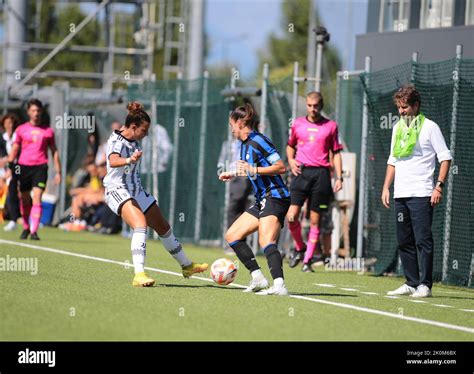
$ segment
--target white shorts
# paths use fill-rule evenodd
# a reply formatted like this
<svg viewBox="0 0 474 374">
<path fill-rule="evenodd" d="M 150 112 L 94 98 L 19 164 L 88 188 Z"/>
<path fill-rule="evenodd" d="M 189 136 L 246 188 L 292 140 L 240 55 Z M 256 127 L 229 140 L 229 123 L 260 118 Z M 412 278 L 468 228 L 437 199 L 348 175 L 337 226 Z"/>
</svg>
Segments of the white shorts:
<svg viewBox="0 0 474 374">
<path fill-rule="evenodd" d="M 105 201 L 108 206 L 115 214 L 120 216 L 121 206 L 122 208 L 123 204 L 129 200 L 134 199 L 138 204 L 144 214 L 156 201 L 154 197 L 143 190 L 139 190 L 139 192 L 134 196 L 131 195 L 129 191 L 125 188 L 119 188 L 115 189 L 106 190 L 105 195 Z"/>
</svg>

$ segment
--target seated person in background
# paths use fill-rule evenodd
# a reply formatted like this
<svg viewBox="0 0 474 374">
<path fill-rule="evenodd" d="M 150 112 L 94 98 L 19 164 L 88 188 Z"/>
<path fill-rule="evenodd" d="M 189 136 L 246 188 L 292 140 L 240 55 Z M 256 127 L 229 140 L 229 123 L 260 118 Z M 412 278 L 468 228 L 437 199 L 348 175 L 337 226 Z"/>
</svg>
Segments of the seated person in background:
<svg viewBox="0 0 474 374">
<path fill-rule="evenodd" d="M 92 155 L 86 155 L 85 158 L 82 163 L 81 167 L 77 169 L 75 173 L 73 174 L 70 189 L 72 190 L 77 188 L 86 186 L 90 181 L 90 173 L 88 170 L 89 165 L 94 163 L 94 159 Z"/>
<path fill-rule="evenodd" d="M 8 191 L 8 186 L 6 182 L 6 179 L 2 176 L 0 176 L 0 224 L 4 223 L 4 212 L 6 208 L 6 199 Z"/>
<path fill-rule="evenodd" d="M 106 157 L 107 143 L 108 137 L 110 134 L 108 134 L 106 140 L 102 143 L 99 145 L 97 153 L 95 159 L 95 164 L 98 166 L 105 166 L 106 164 Z M 112 133 L 117 130 L 118 132 L 122 126 L 121 122 L 115 121 L 111 123 L 111 132 L 109 133 Z"/>
<path fill-rule="evenodd" d="M 59 226 L 59 227 L 68 231 L 81 231 L 87 229 L 87 222 L 82 217 L 85 208 L 98 206 L 104 202 L 104 189 L 102 185 L 102 179 L 105 177 L 106 171 L 104 167 L 97 167 L 94 162 L 94 160 L 90 160 L 89 164 L 85 167 L 89 175 L 89 182 L 83 187 L 77 187 L 70 190 L 72 198 L 71 212 L 70 216 L 71 218 L 70 222 L 65 223 Z"/>
</svg>

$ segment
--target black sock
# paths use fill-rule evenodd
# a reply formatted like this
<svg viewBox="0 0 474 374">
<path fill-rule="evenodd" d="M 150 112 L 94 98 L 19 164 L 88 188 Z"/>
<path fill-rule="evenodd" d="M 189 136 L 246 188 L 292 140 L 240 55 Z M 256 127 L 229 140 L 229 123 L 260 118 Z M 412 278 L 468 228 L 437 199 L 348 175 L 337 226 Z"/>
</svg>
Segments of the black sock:
<svg viewBox="0 0 474 374">
<path fill-rule="evenodd" d="M 235 252 L 238 258 L 250 272 L 260 269 L 260 268 L 256 261 L 255 257 L 252 251 L 245 241 L 239 240 L 240 241 L 235 241 L 229 244 Z"/>
<path fill-rule="evenodd" d="M 281 255 L 277 248 L 277 245 L 273 243 L 266 246 L 263 250 L 267 259 L 268 265 L 273 279 L 279 278 L 283 278 L 282 259 Z"/>
</svg>

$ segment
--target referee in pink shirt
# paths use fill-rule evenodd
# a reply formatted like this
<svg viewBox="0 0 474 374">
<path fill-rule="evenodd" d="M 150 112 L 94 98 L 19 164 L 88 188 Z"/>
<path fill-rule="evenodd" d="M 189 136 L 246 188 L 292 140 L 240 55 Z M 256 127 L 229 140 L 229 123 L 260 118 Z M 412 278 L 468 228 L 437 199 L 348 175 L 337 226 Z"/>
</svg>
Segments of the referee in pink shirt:
<svg viewBox="0 0 474 374">
<path fill-rule="evenodd" d="M 27 112 L 29 121 L 19 126 L 16 131 L 16 138 L 8 158 L 9 165 L 14 168 L 13 172 L 18 174 L 19 185 L 21 194 L 20 209 L 23 220 L 23 231 L 20 238 L 25 240 L 31 234 L 31 240 L 39 240 L 37 232 L 39 225 L 42 212 L 41 199 L 46 186 L 48 175 L 48 150 L 49 148 L 53 156 L 56 174 L 54 183 L 59 184 L 61 180 L 61 168 L 59 154 L 55 144 L 54 133 L 51 127 L 41 124 L 41 116 L 43 109 L 42 102 L 36 99 L 31 99 L 27 105 Z M 12 166 L 13 161 L 17 158 L 19 152 L 18 165 Z M 33 196 L 31 199 L 31 192 L 33 192 Z"/>
<path fill-rule="evenodd" d="M 321 115 L 324 103 L 322 95 L 318 92 L 309 92 L 306 98 L 307 117 L 298 117 L 292 125 L 286 151 L 290 168 L 294 177 L 290 186 L 291 205 L 287 214 L 290 229 L 295 245 L 295 252 L 290 260 L 290 267 L 295 267 L 303 259 L 302 272 L 313 272 L 311 262 L 320 234 L 320 222 L 321 214 L 327 211 L 333 191 L 336 192 L 342 189 L 342 160 L 340 152 L 343 148 L 339 141 L 337 124 Z M 307 245 L 303 242 L 300 220 L 301 208 L 308 197 L 310 200 L 310 230 Z M 329 154 L 331 150 L 334 155 L 334 162 L 336 181 L 333 190 L 331 183 Z"/>
</svg>

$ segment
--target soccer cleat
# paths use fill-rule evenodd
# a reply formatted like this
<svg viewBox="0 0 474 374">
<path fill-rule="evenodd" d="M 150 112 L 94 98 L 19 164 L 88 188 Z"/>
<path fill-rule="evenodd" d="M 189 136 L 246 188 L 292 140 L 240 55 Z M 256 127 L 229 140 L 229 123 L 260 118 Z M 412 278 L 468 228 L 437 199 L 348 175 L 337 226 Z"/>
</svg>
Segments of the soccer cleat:
<svg viewBox="0 0 474 374">
<path fill-rule="evenodd" d="M 303 264 L 303 266 L 301 270 L 303 271 L 301 272 L 313 272 L 313 273 L 315 272 L 312 267 L 311 264 L 312 263 L 305 264 L 307 263 Z"/>
<path fill-rule="evenodd" d="M 31 233 L 30 239 L 32 240 L 36 240 L 39 241 L 40 239 L 37 233 L 35 232 L 36 233 Z"/>
<path fill-rule="evenodd" d="M 290 268 L 292 268 L 296 267 L 299 263 L 301 261 L 304 259 L 304 254 L 305 250 L 300 251 L 296 251 L 296 249 L 293 254 L 290 258 L 289 260 L 289 264 Z"/>
<path fill-rule="evenodd" d="M 7 225 L 2 229 L 7 232 L 12 231 L 16 229 L 16 225 L 17 226 L 15 221 L 9 221 Z"/>
<path fill-rule="evenodd" d="M 28 229 L 24 229 L 21 234 L 20 237 L 20 239 L 27 239 L 30 234 L 30 230 Z"/>
<path fill-rule="evenodd" d="M 182 268 L 182 273 L 185 278 L 189 278 L 190 277 L 194 274 L 196 273 L 200 273 L 205 271 L 209 268 L 207 263 L 203 263 L 201 264 L 192 262 L 191 264 L 187 266 Z"/>
<path fill-rule="evenodd" d="M 315 264 L 317 266 L 316 264 L 319 263 L 319 265 L 323 265 L 325 263 L 326 257 L 324 254 L 316 254 L 311 260 L 311 262 Z"/>
<path fill-rule="evenodd" d="M 150 287 L 154 285 L 155 281 L 155 280 L 149 277 L 144 273 L 146 272 L 141 272 L 136 274 L 133 280 L 132 285 L 135 287 Z"/>
<path fill-rule="evenodd" d="M 417 298 L 422 298 L 431 297 L 432 295 L 431 289 L 425 285 L 421 284 L 416 289 L 410 296 L 410 297 Z"/>
<path fill-rule="evenodd" d="M 249 285 L 243 292 L 257 292 L 264 289 L 268 287 L 269 284 L 267 279 L 264 277 L 259 277 L 257 278 L 252 280 Z"/>
<path fill-rule="evenodd" d="M 272 287 L 262 290 L 256 293 L 258 295 L 271 295 L 284 296 L 288 296 L 288 291 L 285 286 L 286 285 L 273 285 Z"/>
<path fill-rule="evenodd" d="M 414 293 L 417 290 L 413 287 L 409 286 L 405 284 L 402 285 L 402 286 L 397 289 L 396 290 L 387 292 L 387 295 L 392 296 L 410 295 Z"/>
</svg>

